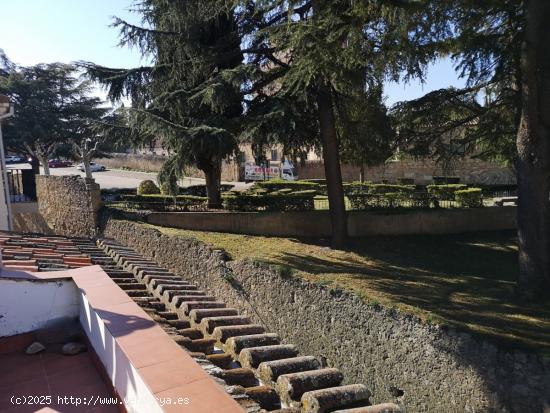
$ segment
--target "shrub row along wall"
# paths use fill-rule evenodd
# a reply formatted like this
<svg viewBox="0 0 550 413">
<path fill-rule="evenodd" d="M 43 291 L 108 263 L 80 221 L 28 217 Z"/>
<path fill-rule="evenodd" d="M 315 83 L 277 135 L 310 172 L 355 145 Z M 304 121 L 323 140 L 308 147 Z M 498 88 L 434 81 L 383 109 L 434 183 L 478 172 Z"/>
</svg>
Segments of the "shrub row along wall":
<svg viewBox="0 0 550 413">
<path fill-rule="evenodd" d="M 405 212 L 386 215 L 360 211 L 348 212 L 348 233 L 352 236 L 423 234 L 447 234 L 477 231 L 516 229 L 516 207 L 495 207 L 468 209 L 447 209 Z M 331 228 L 328 211 L 311 211 L 307 212 L 194 212 L 175 213 L 167 212 L 152 213 L 147 218 L 149 223 L 163 226 L 194 230 L 226 232 L 256 235 L 310 237 L 323 237 L 330 236 Z"/>
<path fill-rule="evenodd" d="M 37 186 L 38 211 L 52 231 L 56 234 L 68 236 L 92 236 L 97 233 L 98 223 L 98 212 L 101 207 L 100 186 L 94 182 L 89 182 L 78 176 L 37 176 L 36 182 Z"/>
<path fill-rule="evenodd" d="M 340 368 L 349 382 L 362 382 L 372 390 L 374 402 L 394 400 L 404 405 L 408 412 L 547 412 L 550 407 L 550 361 L 523 352 L 507 352 L 491 344 L 476 340 L 469 334 L 422 323 L 414 317 L 375 305 L 370 305 L 353 295 L 328 289 L 275 271 L 265 266 L 246 261 L 224 262 L 223 253 L 196 240 L 163 235 L 154 229 L 138 223 L 111 219 L 106 222 L 104 236 L 116 239 L 198 285 L 229 305 L 237 308 L 270 331 L 276 332 L 286 341 L 297 345 L 302 354 L 314 354 L 327 365 Z"/>
</svg>

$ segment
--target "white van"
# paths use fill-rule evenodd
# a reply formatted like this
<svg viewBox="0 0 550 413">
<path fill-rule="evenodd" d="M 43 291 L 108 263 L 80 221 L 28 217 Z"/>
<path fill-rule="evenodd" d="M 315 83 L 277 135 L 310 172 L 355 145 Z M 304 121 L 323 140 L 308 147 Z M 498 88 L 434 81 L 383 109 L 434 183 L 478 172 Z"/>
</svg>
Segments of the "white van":
<svg viewBox="0 0 550 413">
<path fill-rule="evenodd" d="M 266 167 L 253 164 L 245 164 L 244 176 L 245 182 L 256 181 L 260 181 L 274 179 L 280 179 L 294 181 L 298 179 L 298 177 L 292 164 L 286 161 L 280 166 L 272 166 Z"/>
</svg>

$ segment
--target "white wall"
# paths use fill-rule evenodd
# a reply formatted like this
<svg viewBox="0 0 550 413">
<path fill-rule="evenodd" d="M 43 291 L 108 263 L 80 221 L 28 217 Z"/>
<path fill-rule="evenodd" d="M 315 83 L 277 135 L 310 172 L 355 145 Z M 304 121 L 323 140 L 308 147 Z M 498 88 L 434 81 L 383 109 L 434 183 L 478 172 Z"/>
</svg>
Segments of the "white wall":
<svg viewBox="0 0 550 413">
<path fill-rule="evenodd" d="M 60 319 L 69 318 L 77 318 L 79 313 L 78 290 L 75 284 L 72 280 L 45 281 L 35 282 L 27 280 L 17 280 L 0 279 L 0 337 L 15 335 L 31 331 L 45 327 Z"/>
<path fill-rule="evenodd" d="M 105 369 L 119 396 L 122 400 L 128 413 L 162 413 L 163 410 L 158 403 L 154 395 L 142 379 L 137 370 L 131 363 L 126 355 L 117 344 L 114 338 L 106 327 L 102 319 L 91 306 L 83 293 L 80 293 L 80 322 L 95 352 L 100 359 Z"/>
</svg>

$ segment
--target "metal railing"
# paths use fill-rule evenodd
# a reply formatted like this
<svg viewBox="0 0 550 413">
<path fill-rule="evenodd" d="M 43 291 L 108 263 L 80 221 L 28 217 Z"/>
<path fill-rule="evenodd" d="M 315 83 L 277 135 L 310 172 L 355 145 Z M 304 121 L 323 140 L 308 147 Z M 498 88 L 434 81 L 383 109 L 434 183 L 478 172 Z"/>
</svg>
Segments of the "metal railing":
<svg viewBox="0 0 550 413">
<path fill-rule="evenodd" d="M 439 199 L 427 192 L 413 192 L 415 193 L 393 194 L 368 194 L 349 196 L 345 196 L 345 206 L 347 211 L 376 210 L 420 209 L 457 208 L 461 207 L 455 200 L 443 199 Z M 315 210 L 329 210 L 329 205 L 328 197 L 323 197 L 319 196 L 315 198 Z"/>
<path fill-rule="evenodd" d="M 175 202 L 171 200 L 167 202 L 155 202 L 133 201 L 122 200 L 110 201 L 108 200 L 103 202 L 105 206 L 111 208 L 119 209 L 132 212 L 133 211 L 139 212 L 143 211 L 158 212 L 201 212 L 208 211 L 207 203 L 201 204 L 191 204 L 183 202 Z"/>
<path fill-rule="evenodd" d="M 10 203 L 27 202 L 31 202 L 36 201 L 36 181 L 34 171 L 31 169 L 7 169 L 7 175 L 10 198 Z"/>
</svg>

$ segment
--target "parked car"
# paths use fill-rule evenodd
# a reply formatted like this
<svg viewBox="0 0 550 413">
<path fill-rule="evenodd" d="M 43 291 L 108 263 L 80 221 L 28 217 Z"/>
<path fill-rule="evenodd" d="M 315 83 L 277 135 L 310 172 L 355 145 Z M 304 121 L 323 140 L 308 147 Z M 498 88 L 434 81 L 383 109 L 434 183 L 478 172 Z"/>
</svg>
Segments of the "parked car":
<svg viewBox="0 0 550 413">
<path fill-rule="evenodd" d="M 58 168 L 69 167 L 73 164 L 70 161 L 57 159 L 50 159 L 48 162 L 49 169 L 50 168 Z"/>
<path fill-rule="evenodd" d="M 5 163 L 7 164 L 22 163 L 26 162 L 25 158 L 21 156 L 17 155 L 11 155 L 5 157 Z"/>
<path fill-rule="evenodd" d="M 105 171 L 106 169 L 107 168 L 103 165 L 92 162 L 90 164 L 90 168 L 91 172 L 94 172 Z M 81 171 L 85 171 L 84 165 L 85 164 L 81 163 L 76 167 Z"/>
</svg>

